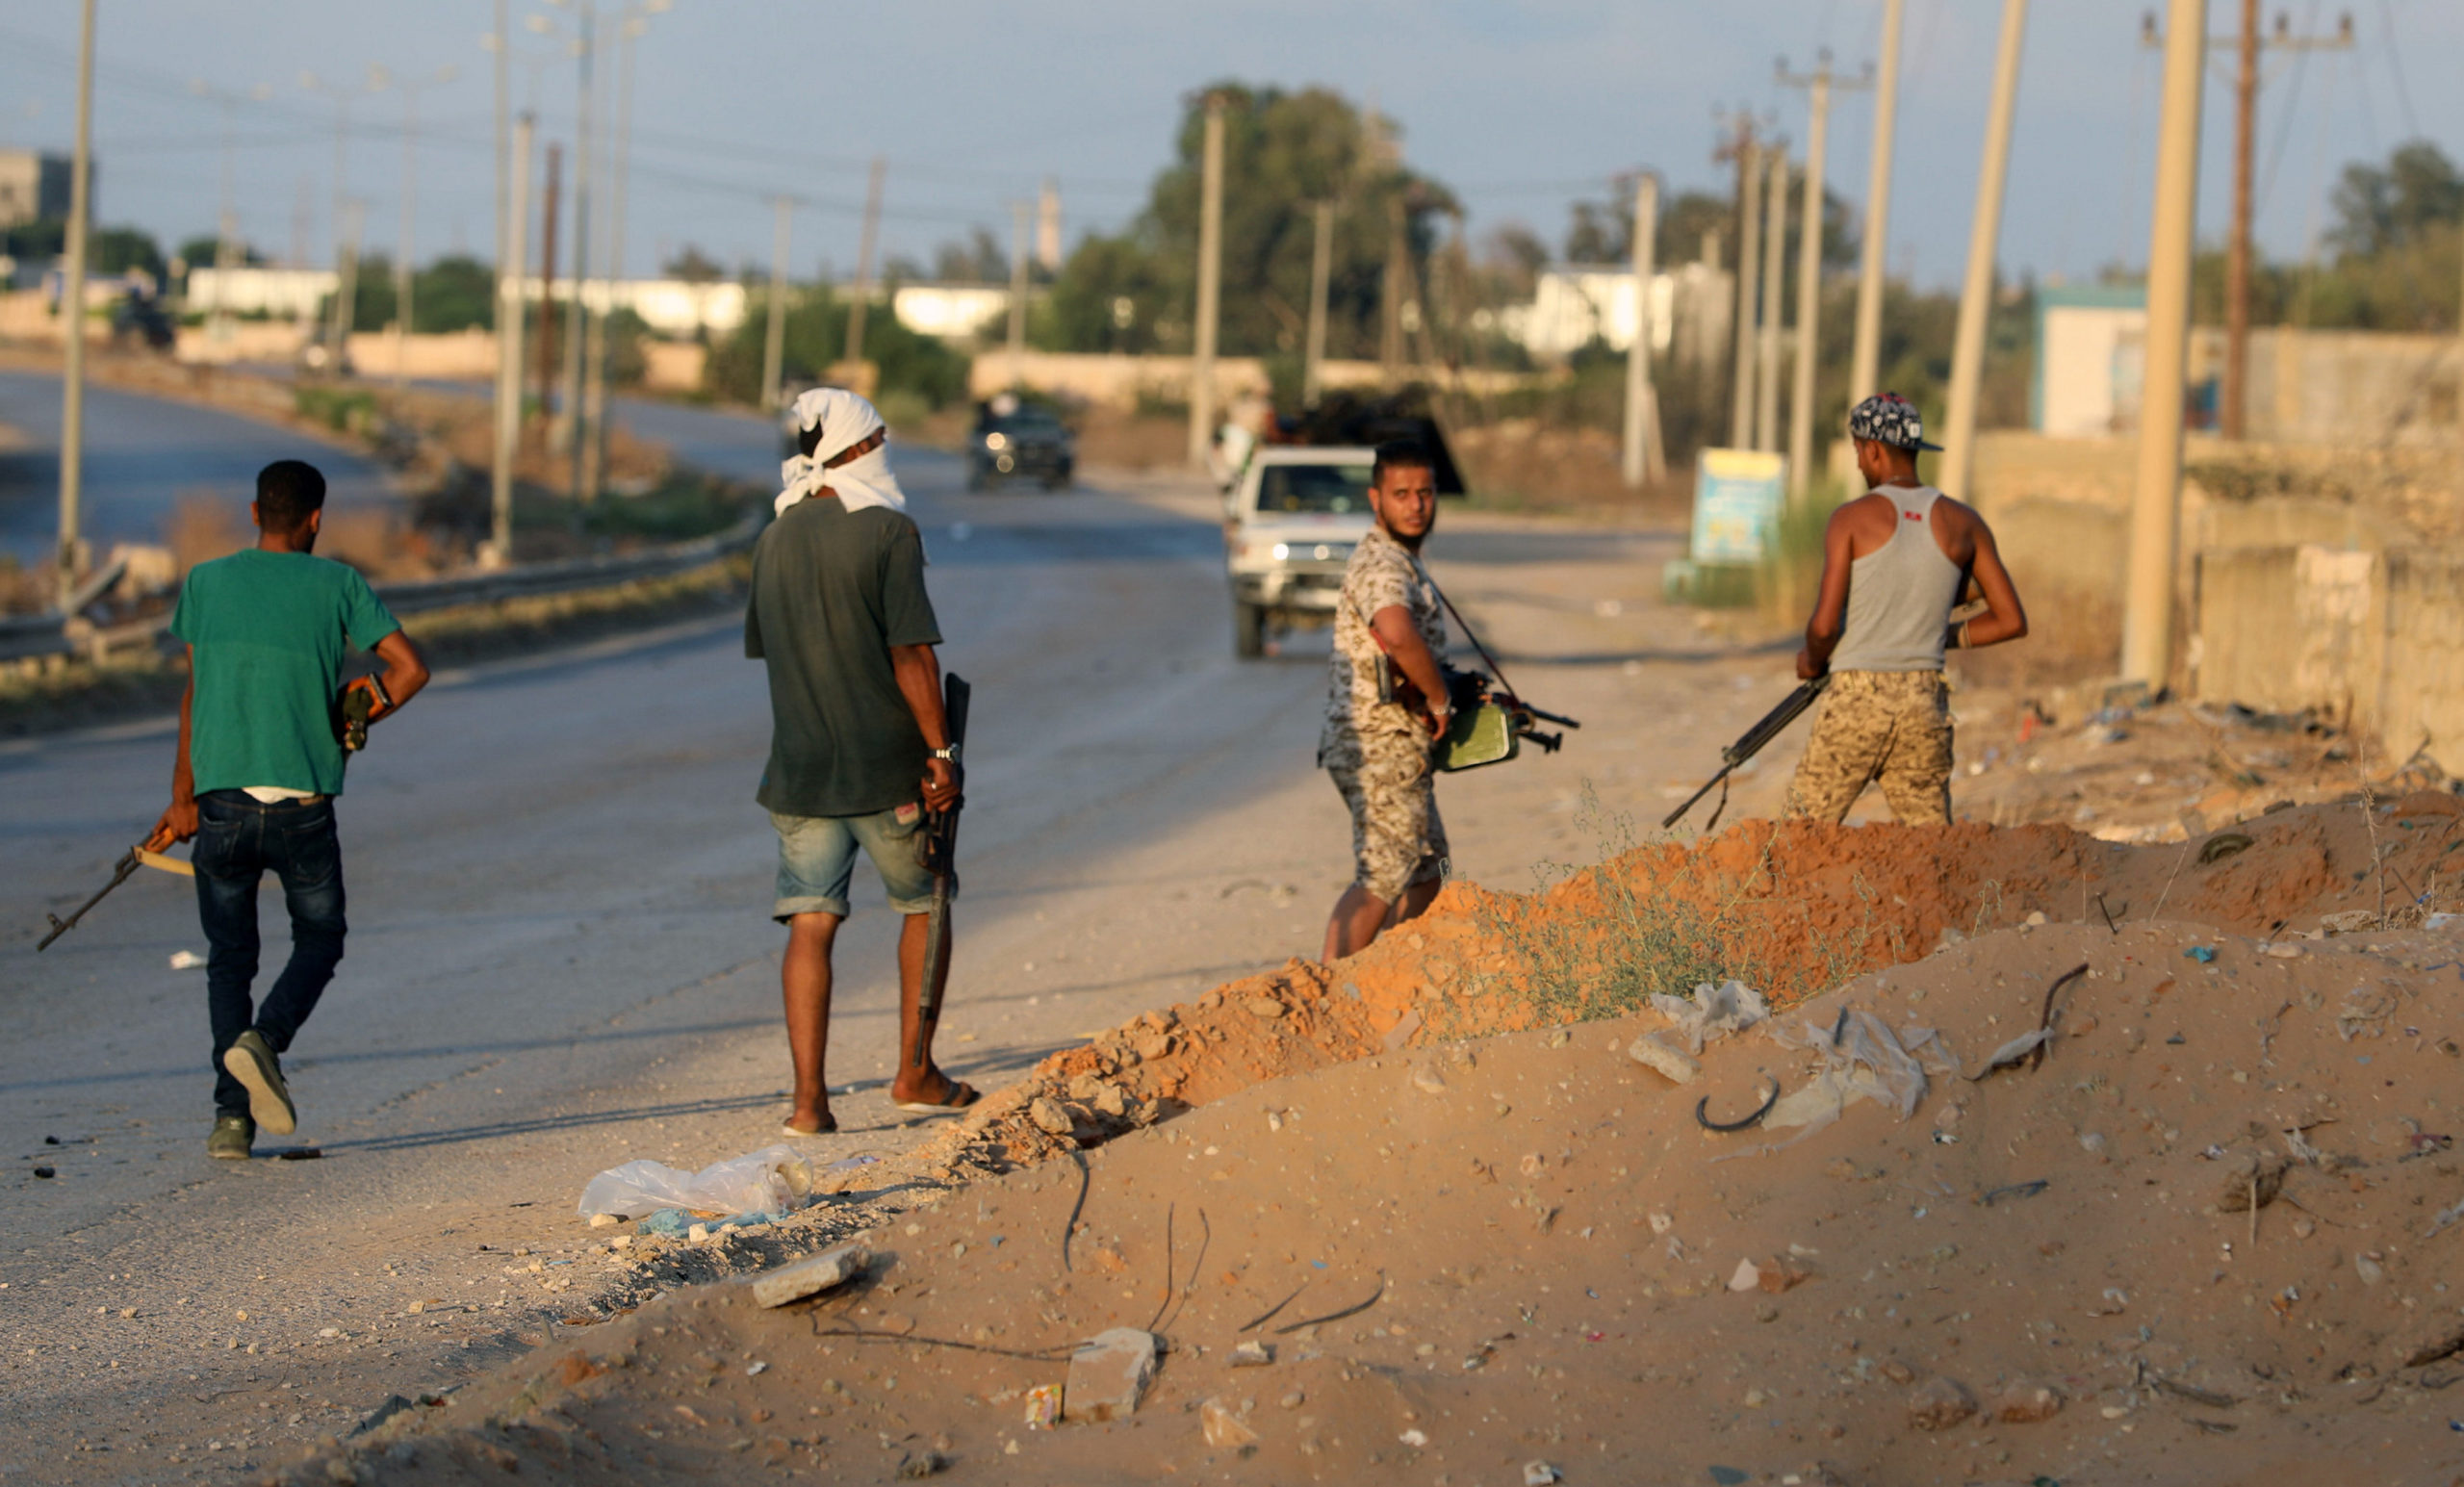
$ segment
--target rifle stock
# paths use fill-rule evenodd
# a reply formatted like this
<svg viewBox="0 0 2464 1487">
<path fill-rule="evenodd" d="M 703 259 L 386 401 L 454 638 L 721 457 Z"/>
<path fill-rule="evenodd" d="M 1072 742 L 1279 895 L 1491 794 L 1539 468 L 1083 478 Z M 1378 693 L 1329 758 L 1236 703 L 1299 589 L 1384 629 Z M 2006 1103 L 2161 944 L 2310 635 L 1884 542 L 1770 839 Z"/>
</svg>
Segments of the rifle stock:
<svg viewBox="0 0 2464 1487">
<path fill-rule="evenodd" d="M 1703 797 L 1729 778 L 1732 771 L 1758 753 L 1816 701 L 1831 679 L 1828 673 L 1804 682 L 1734 742 L 1722 750 L 1722 768 L 1662 821 L 1662 830 L 1672 829 Z"/>
</svg>

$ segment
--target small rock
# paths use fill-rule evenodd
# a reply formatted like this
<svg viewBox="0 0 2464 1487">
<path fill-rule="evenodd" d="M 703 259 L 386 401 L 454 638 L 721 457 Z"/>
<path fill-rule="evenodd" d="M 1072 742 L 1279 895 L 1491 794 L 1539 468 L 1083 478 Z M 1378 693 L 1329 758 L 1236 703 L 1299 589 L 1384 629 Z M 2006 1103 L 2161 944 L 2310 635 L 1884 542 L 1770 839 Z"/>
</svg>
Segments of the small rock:
<svg viewBox="0 0 2464 1487">
<path fill-rule="evenodd" d="M 756 1361 L 747 1365 L 744 1370 L 745 1375 L 749 1377 L 757 1376 L 767 1371 L 769 1366 L 765 1361 Z"/>
<path fill-rule="evenodd" d="M 1274 1359 L 1273 1346 L 1262 1341 L 1252 1340 L 1238 1344 L 1229 1354 L 1229 1365 L 1234 1368 L 1263 1367 L 1270 1365 Z"/>
<path fill-rule="evenodd" d="M 2379 1284 L 2384 1278 L 2384 1269 L 2378 1261 L 2367 1253 L 2355 1257 L 2355 1269 L 2363 1285 L 2374 1286 Z"/>
<path fill-rule="evenodd" d="M 1890 1359 L 1880 1365 L 1880 1372 L 1894 1383 L 1905 1385 L 1912 1383 L 1915 1376 L 1912 1369 L 1904 1362 L 1897 1359 Z"/>
<path fill-rule="evenodd" d="M 1171 1041 L 1168 1033 L 1153 1032 L 1141 1037 L 1135 1045 L 1134 1051 L 1142 1062 L 1151 1062 L 1165 1057 L 1170 1051 Z"/>
<path fill-rule="evenodd" d="M 1693 1056 L 1665 1042 L 1656 1033 L 1646 1033 L 1636 1038 L 1629 1049 L 1629 1055 L 1635 1062 L 1653 1070 L 1676 1085 L 1686 1085 L 1701 1075 L 1701 1064 Z"/>
<path fill-rule="evenodd" d="M 1415 1088 L 1426 1093 L 1435 1094 L 1443 1092 L 1447 1088 L 1447 1081 L 1435 1066 L 1424 1064 L 1413 1070 L 1411 1082 Z"/>
<path fill-rule="evenodd" d="M 1729 1291 L 1742 1293 L 1760 1289 L 1761 1273 L 1759 1267 L 1752 1259 L 1740 1260 L 1728 1284 Z"/>
<path fill-rule="evenodd" d="M 1296 1409 L 1306 1401 L 1305 1391 L 1294 1389 L 1283 1395 L 1277 1401 L 1279 1407 L 1286 1409 Z"/>
<path fill-rule="evenodd" d="M 1747 1408 L 1760 1408 L 1769 1402 L 1770 1397 L 1761 1388 L 1757 1387 L 1748 1389 L 1742 1401 Z"/>
<path fill-rule="evenodd" d="M 1065 1136 L 1073 1132 L 1073 1123 L 1065 1110 L 1056 1101 L 1047 1096 L 1037 1096 L 1028 1106 L 1028 1117 L 1040 1129 L 1050 1135 Z"/>
<path fill-rule="evenodd" d="M 1780 1257 L 1758 1266 L 1758 1282 L 1760 1290 L 1769 1294 L 1781 1294 L 1811 1278 L 1811 1271 L 1784 1257 Z"/>
<path fill-rule="evenodd" d="M 1934 1432 L 1955 1427 L 1977 1414 L 1977 1402 L 1968 1390 L 1956 1380 L 1945 1376 L 1936 1376 L 1911 1392 L 1907 1408 L 1907 1418 L 1912 1428 Z"/>
<path fill-rule="evenodd" d="M 1102 1082 L 1097 1085 L 1091 1101 L 1092 1108 L 1102 1115 L 1118 1117 L 1127 1115 L 1127 1096 L 1120 1086 L 1108 1082 Z"/>
<path fill-rule="evenodd" d="M 1133 1414 L 1157 1368 L 1158 1340 L 1153 1333 L 1132 1328 L 1111 1328 L 1079 1346 L 1070 1357 L 1064 1396 L 1065 1417 L 1071 1421 L 1101 1422 Z"/>
<path fill-rule="evenodd" d="M 2351 910 L 2328 913 L 2321 916 L 2320 927 L 2329 935 L 2358 933 L 2375 926 L 2378 915 L 2372 910 Z"/>
<path fill-rule="evenodd" d="M 1648 1222 L 1652 1232 L 1656 1237 L 1667 1234 L 1673 1226 L 1674 1220 L 1672 1216 L 1664 1212 L 1655 1211 L 1648 1215 Z"/>
<path fill-rule="evenodd" d="M 1548 1487 L 1563 1479 L 1562 1475 L 1554 1466 L 1545 1461 L 1535 1460 L 1525 1464 L 1523 1471 L 1523 1481 L 1526 1487 Z"/>
<path fill-rule="evenodd" d="M 2049 1385 L 2031 1381 L 2020 1381 L 2007 1385 L 1997 1393 L 1992 1409 L 1993 1418 L 2005 1423 L 2032 1423 L 2049 1420 L 2063 1409 L 2064 1397 Z"/>
<path fill-rule="evenodd" d="M 2288 960 L 2301 957 L 2304 953 L 2300 946 L 2279 942 L 2269 945 L 2266 952 L 2272 958 Z"/>
<path fill-rule="evenodd" d="M 755 1277 L 751 1284 L 756 1304 L 765 1308 L 775 1308 L 827 1291 L 861 1273 L 869 1260 L 869 1251 L 860 1242 L 839 1245 L 813 1256 Z"/>
<path fill-rule="evenodd" d="M 1260 1438 L 1257 1431 L 1250 1427 L 1237 1412 L 1219 1398 L 1211 1397 L 1200 1403 L 1199 1414 L 1202 1432 L 1208 1445 L 1219 1449 L 1235 1449 L 1256 1444 Z"/>
<path fill-rule="evenodd" d="M 2048 923 L 2047 915 L 2042 910 L 2033 910 L 2025 916 L 2024 923 L 2032 927 L 2040 927 Z"/>
<path fill-rule="evenodd" d="M 2294 1234 L 2297 1238 L 2306 1240 L 2316 1232 L 2316 1223 L 2306 1215 L 2296 1218 L 2292 1226 Z"/>
<path fill-rule="evenodd" d="M 1273 998 L 1261 996 L 1245 999 L 1242 1005 L 1251 1014 L 1264 1020 L 1273 1020 L 1285 1016 L 1287 1010 L 1283 1004 Z"/>
<path fill-rule="evenodd" d="M 898 1475 L 903 1479 L 923 1479 L 938 1474 L 949 1468 L 950 1459 L 937 1450 L 928 1449 L 923 1451 L 910 1454 L 903 1458 L 898 1469 Z"/>
<path fill-rule="evenodd" d="M 602 1213 L 592 1215 L 589 1219 L 590 1227 L 597 1228 L 611 1227 L 622 1221 L 619 1216 Z"/>
</svg>

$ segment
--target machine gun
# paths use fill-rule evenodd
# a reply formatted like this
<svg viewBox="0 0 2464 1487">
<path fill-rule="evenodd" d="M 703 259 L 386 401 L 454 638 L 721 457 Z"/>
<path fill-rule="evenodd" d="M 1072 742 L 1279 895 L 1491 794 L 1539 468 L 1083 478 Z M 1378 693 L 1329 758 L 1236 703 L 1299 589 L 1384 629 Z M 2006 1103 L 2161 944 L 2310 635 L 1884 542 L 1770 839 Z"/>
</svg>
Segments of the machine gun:
<svg viewBox="0 0 2464 1487">
<path fill-rule="evenodd" d="M 1579 721 L 1527 705 L 1511 687 L 1500 666 L 1446 594 L 1429 580 L 1446 610 L 1489 670 L 1486 675 L 1441 667 L 1450 693 L 1450 722 L 1447 734 L 1437 742 L 1431 761 L 1438 772 L 1456 772 L 1515 758 L 1525 738 L 1552 755 L 1562 747 L 1563 733 L 1542 733 L 1536 725 L 1545 721 L 1565 730 L 1580 729 Z M 1392 664 L 1381 656 L 1381 679 L 1393 672 Z"/>
<path fill-rule="evenodd" d="M 971 693 L 971 685 L 954 674 L 943 675 L 947 738 L 960 749 L 962 758 L 952 766 L 962 793 L 943 810 L 928 810 L 918 840 L 919 860 L 935 879 L 927 924 L 928 934 L 920 992 L 917 1039 L 911 1062 L 922 1064 L 940 1017 L 949 971 L 951 943 L 949 906 L 958 886 L 955 859 L 959 816 L 964 803 L 963 749 Z"/>
<path fill-rule="evenodd" d="M 131 848 L 116 862 L 112 879 L 64 919 L 46 911 L 50 931 L 37 943 L 38 953 L 78 924 L 86 914 L 136 872 L 140 866 L 150 866 L 179 875 L 193 876 L 193 868 L 189 862 L 151 851 L 141 845 Z"/>
<path fill-rule="evenodd" d="M 1721 788 L 1721 798 L 1705 829 L 1707 833 L 1715 825 L 1727 800 L 1727 782 L 1731 774 L 1771 742 L 1816 701 L 1831 680 L 1828 673 L 1800 684 L 1789 696 L 1750 729 L 1735 742 L 1721 751 L 1722 766 L 1715 775 L 1662 821 L 1662 830 L 1672 829 L 1715 784 Z"/>
</svg>

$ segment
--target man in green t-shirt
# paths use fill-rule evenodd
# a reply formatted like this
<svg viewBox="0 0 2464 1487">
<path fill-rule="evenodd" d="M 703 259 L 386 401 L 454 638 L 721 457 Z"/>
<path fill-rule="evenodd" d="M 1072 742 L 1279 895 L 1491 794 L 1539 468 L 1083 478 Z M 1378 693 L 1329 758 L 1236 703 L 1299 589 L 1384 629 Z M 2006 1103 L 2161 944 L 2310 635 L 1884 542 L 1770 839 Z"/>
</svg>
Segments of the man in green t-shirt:
<svg viewBox="0 0 2464 1487">
<path fill-rule="evenodd" d="M 171 802 L 147 842 L 152 849 L 195 837 L 192 859 L 204 937 L 218 1111 L 207 1143 L 212 1157 L 244 1161 L 257 1129 L 288 1135 L 296 1115 L 278 1062 L 333 976 L 345 947 L 345 894 L 333 805 L 344 786 L 346 754 L 339 693 L 347 646 L 375 653 L 385 670 L 351 681 L 371 723 L 398 709 L 427 682 L 428 673 L 412 643 L 355 569 L 311 555 L 321 526 L 326 482 L 313 465 L 285 459 L 260 471 L 251 512 L 261 531 L 256 547 L 195 567 L 183 583 L 170 632 L 188 645 L 192 679 L 183 701 Z M 293 954 L 261 1006 L 250 999 L 259 959 L 256 889 L 268 869 L 282 883 L 293 928 Z"/>
<path fill-rule="evenodd" d="M 916 852 L 924 808 L 944 809 L 957 796 L 957 749 L 949 743 L 936 650 L 942 637 L 924 587 L 922 540 L 884 453 L 886 431 L 874 406 L 852 392 L 822 387 L 800 396 L 792 412 L 801 452 L 784 463 L 777 518 L 757 544 L 745 638 L 747 656 L 765 660 L 774 719 L 773 744 L 757 800 L 769 810 L 781 843 L 773 918 L 789 927 L 782 985 L 795 1082 L 785 1133 L 808 1136 L 835 1130 L 824 1076 L 834 934 L 846 916 L 855 855 L 860 845 L 883 878 L 892 908 L 907 916 L 899 950 L 902 991 L 898 1067 L 889 1092 L 900 1110 L 937 1114 L 963 1109 L 978 1098 L 977 1090 L 941 1073 L 919 1036 L 921 987 L 933 882 Z"/>
</svg>

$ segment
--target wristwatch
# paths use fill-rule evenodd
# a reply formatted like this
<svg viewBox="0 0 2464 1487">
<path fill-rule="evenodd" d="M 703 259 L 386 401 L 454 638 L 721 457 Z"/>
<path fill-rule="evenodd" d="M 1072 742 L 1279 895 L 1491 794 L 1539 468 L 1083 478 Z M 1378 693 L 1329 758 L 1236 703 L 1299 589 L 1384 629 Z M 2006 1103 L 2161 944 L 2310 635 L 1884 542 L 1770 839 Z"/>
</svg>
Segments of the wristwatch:
<svg viewBox="0 0 2464 1487">
<path fill-rule="evenodd" d="M 931 758 L 944 760 L 954 763 L 960 762 L 961 745 L 954 743 L 946 747 L 930 750 L 928 755 Z"/>
</svg>

